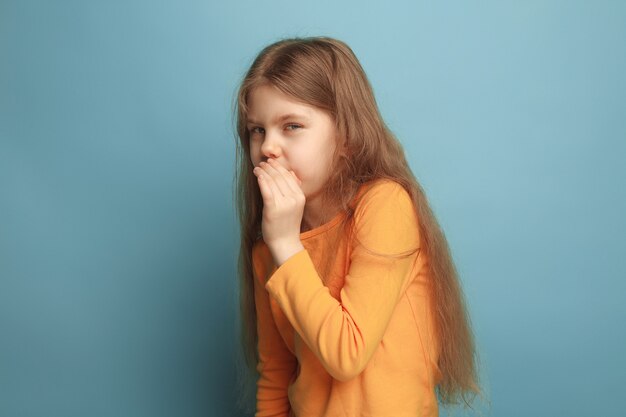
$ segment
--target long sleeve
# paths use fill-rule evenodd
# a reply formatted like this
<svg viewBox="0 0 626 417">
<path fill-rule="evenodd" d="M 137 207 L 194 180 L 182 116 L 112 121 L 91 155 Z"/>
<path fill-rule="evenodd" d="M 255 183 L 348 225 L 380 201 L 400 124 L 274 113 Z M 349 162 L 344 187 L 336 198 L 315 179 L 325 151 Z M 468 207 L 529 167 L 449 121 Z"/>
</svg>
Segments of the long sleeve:
<svg viewBox="0 0 626 417">
<path fill-rule="evenodd" d="M 286 346 L 279 333 L 273 318 L 269 302 L 269 295 L 258 280 L 258 274 L 255 269 L 254 286 L 254 293 L 257 317 L 258 348 L 259 358 L 257 369 L 260 375 L 257 384 L 257 395 L 256 417 L 266 417 L 273 416 L 288 417 L 290 406 L 287 391 L 290 380 L 296 369 L 296 359 Z"/>
<path fill-rule="evenodd" d="M 294 255 L 279 267 L 266 284 L 266 288 L 278 303 L 291 324 L 331 376 L 340 381 L 350 380 L 361 373 L 378 347 L 397 304 L 412 277 L 419 253 L 419 230 L 417 218 L 409 194 L 399 185 L 392 182 L 385 182 L 370 189 L 356 208 L 354 222 L 354 239 L 349 268 L 340 295 L 340 301 L 331 296 L 328 288 L 324 286 L 306 249 Z"/>
</svg>

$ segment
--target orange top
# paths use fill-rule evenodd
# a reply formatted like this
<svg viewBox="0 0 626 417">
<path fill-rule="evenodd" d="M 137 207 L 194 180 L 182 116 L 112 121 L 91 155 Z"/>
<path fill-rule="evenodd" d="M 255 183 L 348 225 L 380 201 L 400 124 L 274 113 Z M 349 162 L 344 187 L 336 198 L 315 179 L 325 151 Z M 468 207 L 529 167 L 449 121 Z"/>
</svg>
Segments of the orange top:
<svg viewBox="0 0 626 417">
<path fill-rule="evenodd" d="M 441 377 L 437 366 L 438 344 L 434 335 L 428 286 L 430 277 L 427 258 L 420 249 L 418 222 L 410 197 L 403 187 L 391 180 L 377 180 L 362 187 L 358 194 L 364 196 L 355 209 L 352 235 L 341 234 L 340 222 L 345 214 L 341 213 L 327 223 L 299 235 L 305 249 L 291 257 L 277 269 L 268 248 L 261 240 L 253 247 L 254 285 L 257 319 L 259 362 L 257 366 L 260 376 L 257 382 L 257 416 L 280 416 L 315 417 L 322 416 L 397 417 L 438 416 L 435 386 Z M 325 250 L 332 250 L 330 263 L 325 269 Z M 337 246 L 330 245 L 337 238 Z"/>
</svg>

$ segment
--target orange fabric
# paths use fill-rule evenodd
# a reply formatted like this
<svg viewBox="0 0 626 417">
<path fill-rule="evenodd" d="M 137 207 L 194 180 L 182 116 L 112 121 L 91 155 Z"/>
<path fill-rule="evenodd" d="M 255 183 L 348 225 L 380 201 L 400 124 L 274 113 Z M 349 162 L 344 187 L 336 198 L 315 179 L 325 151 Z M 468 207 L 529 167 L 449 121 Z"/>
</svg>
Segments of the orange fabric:
<svg viewBox="0 0 626 417">
<path fill-rule="evenodd" d="M 397 183 L 387 180 L 379 180 L 360 190 L 363 198 L 355 209 L 353 235 L 340 235 L 341 214 L 322 226 L 301 234 L 300 238 L 305 249 L 294 255 L 278 268 L 274 265 L 268 247 L 260 240 L 253 249 L 254 283 L 257 319 L 259 362 L 257 366 L 260 376 L 257 385 L 257 416 L 295 416 L 299 417 L 344 416 L 375 417 L 438 416 L 435 386 L 440 375 L 436 365 L 438 345 L 434 335 L 428 286 L 430 277 L 427 258 L 420 249 L 418 222 L 408 193 Z M 323 271 L 330 242 L 339 235 L 338 248 L 333 246 L 329 270 Z M 371 251 L 380 254 L 405 256 L 378 256 Z"/>
</svg>

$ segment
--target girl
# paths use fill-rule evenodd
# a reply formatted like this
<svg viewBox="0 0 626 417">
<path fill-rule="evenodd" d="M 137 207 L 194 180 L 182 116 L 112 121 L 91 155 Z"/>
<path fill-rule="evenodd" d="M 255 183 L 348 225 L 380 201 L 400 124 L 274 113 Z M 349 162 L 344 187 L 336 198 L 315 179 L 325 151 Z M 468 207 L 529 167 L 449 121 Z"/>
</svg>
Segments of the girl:
<svg viewBox="0 0 626 417">
<path fill-rule="evenodd" d="M 478 393 L 475 349 L 458 278 L 446 240 L 430 208 L 423 191 L 408 166 L 401 146 L 382 120 L 370 84 L 353 51 L 343 42 L 327 37 L 283 39 L 262 49 L 244 78 L 237 96 L 238 168 L 237 183 L 241 238 L 240 259 L 242 335 L 249 370 L 257 370 L 256 416 L 412 416 L 438 416 L 438 404 L 458 403 Z"/>
</svg>

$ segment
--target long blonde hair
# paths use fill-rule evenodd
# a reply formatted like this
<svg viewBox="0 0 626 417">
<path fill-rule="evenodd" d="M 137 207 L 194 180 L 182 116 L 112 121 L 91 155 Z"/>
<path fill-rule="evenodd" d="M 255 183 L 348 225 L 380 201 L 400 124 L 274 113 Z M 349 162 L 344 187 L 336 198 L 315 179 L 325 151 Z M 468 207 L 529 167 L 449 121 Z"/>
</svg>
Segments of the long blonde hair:
<svg viewBox="0 0 626 417">
<path fill-rule="evenodd" d="M 241 235 L 239 257 L 241 340 L 247 370 L 256 375 L 256 365 L 258 361 L 256 315 L 253 284 L 252 249 L 261 232 L 262 202 L 249 154 L 249 133 L 246 127 L 248 111 L 247 98 L 250 91 L 261 84 L 269 84 L 297 100 L 326 111 L 334 117 L 338 134 L 338 143 L 334 154 L 332 174 L 325 189 L 324 200 L 338 204 L 347 214 L 346 221 L 354 209 L 350 204 L 362 184 L 377 179 L 385 178 L 394 180 L 405 188 L 413 200 L 419 222 L 422 247 L 428 257 L 433 281 L 432 293 L 435 316 L 435 333 L 440 343 L 438 366 L 443 376 L 436 389 L 441 404 L 457 404 L 461 398 L 466 405 L 480 390 L 478 383 L 476 350 L 462 291 L 447 241 L 428 203 L 425 193 L 411 171 L 399 142 L 385 124 L 378 109 L 372 89 L 363 69 L 350 47 L 342 41 L 327 37 L 307 37 L 282 39 L 262 49 L 241 82 L 233 111 L 236 115 L 237 145 L 237 171 L 235 179 L 236 196 Z"/>
</svg>

